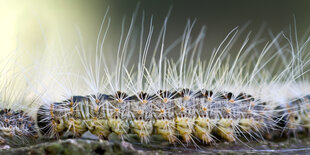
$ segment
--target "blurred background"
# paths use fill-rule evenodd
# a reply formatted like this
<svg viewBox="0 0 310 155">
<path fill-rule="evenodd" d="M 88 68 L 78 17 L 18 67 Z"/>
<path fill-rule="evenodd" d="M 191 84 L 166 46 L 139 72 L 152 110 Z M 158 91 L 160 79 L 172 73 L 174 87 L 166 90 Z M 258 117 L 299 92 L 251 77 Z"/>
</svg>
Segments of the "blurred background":
<svg viewBox="0 0 310 155">
<path fill-rule="evenodd" d="M 207 40 L 206 45 L 212 47 L 217 46 L 229 31 L 238 26 L 242 27 L 249 21 L 248 30 L 256 31 L 265 24 L 266 28 L 271 30 L 276 34 L 293 23 L 293 14 L 296 18 L 298 32 L 304 32 L 309 28 L 310 22 L 310 1 L 306 0 L 272 0 L 261 0 L 257 1 L 251 0 L 236 0 L 232 1 L 218 0 L 197 0 L 193 1 L 185 0 L 150 0 L 146 1 L 124 0 L 93 0 L 89 1 L 81 0 L 29 0 L 25 1 L 21 0 L 0 0 L 0 46 L 1 56 L 5 55 L 15 50 L 20 43 L 26 49 L 33 52 L 45 47 L 44 41 L 52 45 L 59 41 L 59 37 L 64 47 L 72 47 L 76 45 L 78 38 L 77 27 L 82 33 L 84 44 L 91 47 L 96 43 L 96 38 L 104 15 L 108 6 L 110 6 L 109 16 L 111 17 L 111 32 L 115 33 L 115 37 L 109 37 L 108 40 L 117 41 L 121 27 L 121 22 L 124 16 L 127 16 L 127 24 L 139 1 L 141 3 L 139 17 L 144 9 L 147 20 L 154 14 L 155 32 L 159 30 L 168 11 L 170 6 L 173 6 L 171 16 L 168 23 L 167 42 L 171 42 L 181 35 L 188 19 L 192 20 L 197 19 L 195 31 L 198 32 L 202 25 L 207 25 Z M 146 24 L 150 21 L 146 20 Z"/>
<path fill-rule="evenodd" d="M 80 31 L 83 41 L 83 45 L 90 56 L 95 52 L 96 41 L 100 26 L 108 6 L 111 7 L 108 15 L 111 19 L 111 23 L 108 36 L 106 40 L 106 44 L 111 46 L 104 51 L 107 56 L 116 52 L 117 47 L 119 40 L 122 20 L 126 17 L 126 21 L 125 28 L 128 28 L 132 14 L 136 8 L 138 1 L 140 4 L 137 23 L 140 23 L 143 10 L 145 13 L 145 28 L 148 28 L 150 17 L 154 15 L 154 37 L 158 33 L 168 12 L 170 7 L 172 7 L 171 15 L 168 22 L 166 41 L 168 45 L 174 42 L 183 33 L 187 20 L 197 20 L 193 31 L 194 37 L 198 33 L 203 25 L 207 26 L 205 46 L 205 50 L 209 51 L 218 46 L 228 33 L 237 26 L 242 27 L 249 24 L 244 32 L 253 31 L 252 39 L 263 27 L 266 31 L 262 32 L 262 38 L 272 38 L 270 32 L 275 34 L 287 29 L 294 24 L 294 16 L 296 17 L 297 27 L 300 36 L 305 35 L 310 27 L 310 1 L 306 0 L 258 0 L 236 0 L 232 1 L 218 0 L 197 0 L 193 1 L 187 0 L 144 0 L 139 1 L 133 0 L 56 0 L 0 0 L 0 60 L 4 59 L 9 55 L 13 57 L 17 57 L 21 54 L 15 51 L 27 52 L 26 57 L 22 56 L 22 66 L 33 62 L 32 56 L 47 50 L 57 53 L 75 53 L 75 46 L 80 46 L 79 35 Z M 139 31 L 139 26 L 134 28 Z"/>
</svg>

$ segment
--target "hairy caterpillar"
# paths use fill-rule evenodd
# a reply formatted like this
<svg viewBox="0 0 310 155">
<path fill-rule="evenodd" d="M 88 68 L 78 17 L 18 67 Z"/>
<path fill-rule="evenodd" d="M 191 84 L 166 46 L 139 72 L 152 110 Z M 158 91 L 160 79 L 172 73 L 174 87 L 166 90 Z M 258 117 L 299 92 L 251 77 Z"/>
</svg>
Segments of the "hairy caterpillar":
<svg viewBox="0 0 310 155">
<path fill-rule="evenodd" d="M 17 71 L 13 68 L 17 65 L 9 62 L 13 60 L 12 55 L 7 55 L 8 59 L 4 59 L 1 63 L 6 64 L 4 68 L 1 68 L 0 92 L 1 96 L 0 103 L 0 132 L 1 146 L 6 145 L 13 146 L 13 147 L 36 143 L 39 136 L 38 134 L 38 130 L 35 119 L 32 115 L 37 111 L 29 108 L 33 102 L 26 99 L 25 92 L 22 90 L 30 90 L 20 82 L 22 75 Z"/>
<path fill-rule="evenodd" d="M 128 134 L 133 133 L 139 137 L 142 143 L 149 143 L 151 135 L 158 134 L 170 143 L 194 144 L 198 141 L 209 144 L 221 140 L 225 140 L 229 142 L 248 140 L 260 140 L 274 135 L 278 136 L 277 132 L 295 133 L 309 129 L 309 87 L 308 75 L 309 63 L 309 53 L 307 48 L 308 38 L 303 43 L 301 47 L 294 47 L 292 40 L 281 33 L 263 47 L 260 53 L 256 53 L 258 41 L 251 42 L 248 35 L 234 58 L 229 53 L 241 30 L 236 28 L 232 30 L 219 46 L 212 53 L 208 62 L 200 58 L 203 53 L 202 43 L 205 36 L 205 28 L 202 28 L 200 34 L 193 40 L 191 32 L 195 24 L 188 22 L 181 39 L 171 46 L 165 47 L 166 28 L 169 14 L 165 20 L 154 47 L 154 52 L 150 55 L 154 27 L 151 19 L 146 41 L 144 38 L 144 29 L 141 29 L 138 48 L 130 47 L 130 42 L 135 39 L 133 33 L 137 11 L 132 18 L 131 24 L 126 34 L 123 26 L 116 57 L 113 65 L 106 63 L 110 57 L 106 57 L 104 51 L 105 39 L 108 34 L 110 19 L 104 18 L 98 37 L 94 61 L 89 57 L 82 47 L 75 54 L 80 56 L 81 63 L 84 68 L 84 72 L 80 74 L 70 73 L 70 68 L 61 70 L 55 69 L 48 82 L 54 87 L 61 86 L 62 91 L 50 93 L 48 86 L 46 95 L 32 87 L 34 94 L 39 95 L 38 108 L 35 117 L 31 118 L 24 116 L 22 112 L 13 112 L 14 116 L 22 116 L 26 122 L 21 122 L 27 126 L 30 122 L 29 128 L 16 127 L 27 135 L 34 136 L 37 131 L 33 123 L 34 118 L 43 138 L 60 138 L 70 135 L 78 138 L 88 131 L 102 139 L 106 140 L 112 132 L 125 140 Z M 180 44 L 180 55 L 178 59 L 168 58 L 169 49 L 174 48 L 175 44 Z M 3 109 L 1 135 L 6 134 L 5 130 L 10 124 L 5 119 L 12 114 Z M 135 49 L 139 51 L 137 67 L 129 67 L 129 60 Z M 74 93 L 64 83 L 71 81 L 79 94 Z M 288 42 L 284 45 L 280 45 L 280 37 Z M 27 81 L 35 86 L 43 83 L 35 82 Z M 144 28 L 144 16 L 140 26 Z M 272 69 L 280 63 L 279 69 Z M 62 58 L 67 62 L 64 66 L 69 66 L 66 58 Z M 58 67 L 63 64 L 53 64 Z M 78 78 L 70 81 L 72 77 Z M 297 93 L 292 96 L 287 94 Z"/>
</svg>

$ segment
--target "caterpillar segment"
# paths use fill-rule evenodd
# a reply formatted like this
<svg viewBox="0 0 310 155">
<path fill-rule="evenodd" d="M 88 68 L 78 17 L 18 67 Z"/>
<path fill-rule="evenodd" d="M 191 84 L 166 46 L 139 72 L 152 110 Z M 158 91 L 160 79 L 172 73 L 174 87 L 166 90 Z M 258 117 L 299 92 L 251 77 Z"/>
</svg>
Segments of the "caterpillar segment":
<svg viewBox="0 0 310 155">
<path fill-rule="evenodd" d="M 271 117 L 269 115 L 270 110 L 266 107 L 266 103 L 259 100 L 257 100 L 250 95 L 248 95 L 244 93 L 240 93 L 235 99 L 240 111 L 239 115 L 238 116 L 237 114 L 238 122 L 236 133 L 246 139 L 248 139 L 247 137 L 256 139 L 257 137 L 261 139 L 263 139 L 263 137 L 262 133 L 270 127 L 272 127 L 271 123 L 272 121 Z"/>
<path fill-rule="evenodd" d="M 236 113 L 234 117 L 236 117 L 238 121 L 237 131 L 239 128 L 239 133 L 241 134 L 245 134 L 243 132 L 247 133 L 251 132 L 253 123 L 253 115 L 252 108 L 250 105 L 250 99 L 248 99 L 246 94 L 241 93 L 237 96 L 235 98 L 235 95 L 231 93 L 228 93 L 228 96 L 229 102 L 233 104 L 234 105 L 233 108 L 238 110 L 239 112 Z M 239 120 L 238 118 L 239 116 Z"/>
<path fill-rule="evenodd" d="M 7 144 L 11 146 L 23 146 L 27 144 L 33 143 L 37 140 L 38 136 L 37 129 L 35 125 L 35 120 L 22 110 L 14 111 L 10 109 L 2 109 L 4 110 L 0 110 L 0 131 L 1 143 L 3 144 Z"/>
<path fill-rule="evenodd" d="M 300 98 L 296 99 L 290 102 L 289 104 L 291 104 L 293 108 L 293 112 L 292 110 L 289 117 L 289 124 L 291 124 L 297 132 L 304 132 L 309 130 L 309 121 L 310 117 L 309 116 L 310 112 L 309 107 L 310 101 L 309 103 L 310 95 Z"/>
<path fill-rule="evenodd" d="M 108 120 L 106 111 L 108 103 L 108 95 L 100 94 L 98 95 L 93 95 L 87 96 L 89 103 L 86 109 L 85 116 L 86 114 L 86 120 L 85 120 L 88 130 L 93 134 L 97 136 L 101 139 L 103 140 L 107 140 L 109 135 L 111 132 L 109 125 L 109 121 Z"/>
<path fill-rule="evenodd" d="M 130 109 L 131 113 L 132 120 L 130 125 L 132 132 L 133 132 L 138 135 L 142 143 L 147 143 L 149 142 L 149 138 L 151 135 L 153 131 L 153 118 L 152 113 L 153 115 L 153 109 L 152 100 L 155 96 L 150 96 L 149 94 L 141 92 L 136 96 L 131 97 Z"/>
<path fill-rule="evenodd" d="M 130 98 L 126 93 L 118 91 L 114 95 L 110 95 L 108 101 L 108 105 L 107 112 L 108 122 L 109 126 L 113 132 L 122 138 L 124 138 L 124 136 L 126 136 L 129 131 L 130 127 L 129 125 L 130 115 Z"/>
<path fill-rule="evenodd" d="M 170 143 L 173 144 L 179 141 L 176 135 L 176 125 L 174 113 L 174 102 L 173 100 L 175 95 L 176 94 L 169 91 L 165 91 L 161 90 L 157 92 L 156 97 L 153 101 L 153 108 L 154 126 L 156 133 L 160 135 Z"/>
<path fill-rule="evenodd" d="M 193 138 L 194 127 L 196 112 L 195 114 L 196 108 L 196 103 L 194 97 L 195 94 L 190 90 L 188 89 L 182 89 L 177 92 L 174 100 L 176 120 L 175 119 L 176 125 L 176 130 L 177 130 L 179 134 L 187 144 L 194 141 Z"/>
<path fill-rule="evenodd" d="M 213 97 L 211 107 L 212 111 L 211 115 L 215 118 L 216 122 L 216 128 L 214 128 L 214 132 L 222 138 L 230 142 L 231 142 L 235 141 L 236 133 L 235 134 L 235 129 L 237 122 L 237 121 L 233 119 L 237 116 L 235 116 L 238 112 L 237 105 L 236 107 L 235 102 L 231 97 L 231 93 L 222 92 L 218 92 L 214 94 L 213 93 Z"/>
<path fill-rule="evenodd" d="M 236 138 L 234 131 L 234 127 L 233 127 L 234 120 L 231 118 L 220 118 L 217 123 L 217 129 L 216 131 L 219 135 L 220 136 L 229 142 L 234 142 L 235 140 L 235 136 Z"/>
<path fill-rule="evenodd" d="M 54 102 L 56 103 L 47 104 L 43 104 L 43 105 L 39 107 L 37 114 L 37 124 L 39 128 L 41 134 L 45 137 L 51 138 L 55 138 L 59 139 L 65 132 L 66 127 L 65 122 L 66 113 L 67 109 L 64 103 L 60 102 Z"/>
<path fill-rule="evenodd" d="M 211 133 L 216 126 L 216 123 L 217 121 L 212 109 L 213 99 L 212 97 L 213 93 L 214 92 L 210 91 L 202 90 L 204 91 L 200 91 L 196 94 L 195 98 L 197 105 L 197 115 L 195 120 L 194 131 L 195 136 L 199 138 L 204 143 L 211 143 L 215 142 L 215 138 Z"/>
<path fill-rule="evenodd" d="M 302 106 L 301 107 L 300 118 L 300 122 L 305 129 L 307 133 L 310 133 L 310 95 L 307 95 L 302 98 L 303 102 Z"/>
<path fill-rule="evenodd" d="M 295 137 L 297 133 L 302 133 L 309 132 L 310 126 L 309 121 L 310 123 L 310 95 L 306 95 L 306 96 L 299 98 L 294 99 L 286 103 L 280 105 L 275 108 L 275 112 L 273 115 L 274 120 L 277 122 L 277 127 L 281 129 L 281 134 L 284 133 L 289 137 L 292 133 Z"/>
<path fill-rule="evenodd" d="M 81 96 L 73 96 L 71 99 L 64 101 L 65 106 L 66 104 L 67 110 L 66 116 L 64 119 L 66 129 L 76 137 L 79 137 L 88 130 L 85 120 L 86 120 L 86 113 L 85 113 L 89 102 L 88 98 Z"/>
<path fill-rule="evenodd" d="M 230 92 L 220 92 L 214 93 L 211 91 L 205 91 L 201 96 L 205 98 L 205 102 L 199 105 L 203 105 L 206 103 L 211 102 L 209 107 L 200 107 L 201 111 L 200 114 L 204 109 L 202 108 L 213 109 L 208 115 L 215 120 L 215 128 L 213 126 L 213 131 L 222 138 L 230 142 L 236 141 L 237 136 L 245 137 L 251 134 L 254 130 L 258 130 L 257 123 L 253 117 L 255 112 L 255 104 L 253 99 L 248 95 L 241 93 L 237 96 Z"/>
</svg>

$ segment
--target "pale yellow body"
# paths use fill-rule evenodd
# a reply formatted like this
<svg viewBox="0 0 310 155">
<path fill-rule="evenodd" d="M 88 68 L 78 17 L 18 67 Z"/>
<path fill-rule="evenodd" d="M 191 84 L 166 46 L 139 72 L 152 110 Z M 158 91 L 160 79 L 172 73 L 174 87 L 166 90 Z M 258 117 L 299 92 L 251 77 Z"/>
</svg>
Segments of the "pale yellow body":
<svg viewBox="0 0 310 155">
<path fill-rule="evenodd" d="M 56 121 L 52 120 L 52 125 L 54 132 L 59 133 L 63 132 L 66 127 L 65 122 L 63 119 L 61 119 L 57 121 L 57 124 Z"/>
<path fill-rule="evenodd" d="M 86 121 L 88 128 L 88 129 L 92 134 L 96 135 L 101 139 L 107 139 L 107 138 L 111 132 L 110 131 L 109 125 L 108 124 L 108 120 L 96 119 L 90 119 L 92 120 L 88 120 Z"/>
<path fill-rule="evenodd" d="M 68 130 L 71 131 L 74 135 L 79 137 L 80 136 L 88 130 L 87 126 L 86 125 L 83 120 L 79 119 L 69 118 L 66 122 L 65 120 L 66 128 L 70 129 Z"/>
<path fill-rule="evenodd" d="M 305 128 L 307 128 L 309 131 L 310 127 L 310 114 L 303 114 L 305 115 L 301 115 L 301 122 Z"/>
<path fill-rule="evenodd" d="M 195 120 L 194 132 L 196 136 L 204 142 L 207 143 L 211 143 L 213 140 L 211 133 L 214 128 L 216 124 L 216 120 L 208 118 L 198 116 Z"/>
<path fill-rule="evenodd" d="M 217 130 L 216 130 L 219 135 L 226 140 L 230 142 L 231 142 L 235 141 L 233 125 L 234 121 L 235 120 L 223 118 L 221 119 L 217 122 L 218 125 Z"/>
<path fill-rule="evenodd" d="M 4 128 L 3 127 L 0 131 L 3 133 L 0 133 L 7 137 L 13 137 L 14 136 L 13 131 L 13 129 L 8 127 Z"/>
<path fill-rule="evenodd" d="M 143 141 L 148 142 L 148 138 L 152 133 L 153 127 L 153 123 L 151 121 L 137 120 L 133 120 L 132 125 L 133 132 L 137 134 L 140 138 L 142 142 Z"/>
<path fill-rule="evenodd" d="M 176 125 L 176 129 L 181 136 L 185 142 L 189 143 L 191 141 L 191 137 L 193 132 L 193 128 L 195 120 L 193 118 L 185 117 L 176 117 L 176 121 L 175 119 Z"/>
<path fill-rule="evenodd" d="M 263 121 L 264 120 L 256 120 L 253 118 L 243 118 L 239 120 L 239 125 L 241 130 L 247 133 L 261 129 Z"/>
<path fill-rule="evenodd" d="M 239 125 L 241 130 L 245 132 L 250 132 L 252 130 L 253 126 L 254 125 L 255 125 L 254 119 L 252 118 L 243 118 L 239 120 Z"/>
<path fill-rule="evenodd" d="M 166 119 L 162 120 L 156 120 L 155 124 L 154 122 L 154 127 L 155 127 L 158 134 L 159 134 L 165 139 L 169 141 L 169 143 L 175 143 L 176 139 L 177 141 L 175 134 L 176 134 L 175 127 L 175 121 L 173 120 L 169 120 Z"/>
<path fill-rule="evenodd" d="M 114 133 L 120 136 L 124 135 L 128 133 L 129 127 L 127 123 L 123 120 L 118 118 L 117 119 L 113 118 L 110 118 L 108 122 L 109 126 Z"/>
</svg>

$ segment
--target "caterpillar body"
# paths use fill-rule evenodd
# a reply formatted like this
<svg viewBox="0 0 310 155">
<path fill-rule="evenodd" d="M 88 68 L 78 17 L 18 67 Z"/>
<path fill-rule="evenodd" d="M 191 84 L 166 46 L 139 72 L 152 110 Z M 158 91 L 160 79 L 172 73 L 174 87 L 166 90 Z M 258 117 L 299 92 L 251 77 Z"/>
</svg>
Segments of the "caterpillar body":
<svg viewBox="0 0 310 155">
<path fill-rule="evenodd" d="M 201 60 L 203 52 L 202 44 L 205 36 L 204 26 L 195 40 L 191 34 L 194 24 L 189 21 L 186 25 L 182 37 L 171 46 L 165 48 L 165 39 L 168 16 L 166 17 L 154 48 L 153 56 L 149 57 L 150 46 L 154 27 L 151 18 L 147 39 L 143 40 L 144 28 L 140 33 L 139 56 L 137 67 L 128 67 L 130 55 L 134 55 L 135 46 L 130 49 L 129 45 L 132 40 L 136 41 L 132 35 L 137 14 L 137 10 L 133 16 L 128 32 L 126 34 L 123 26 L 115 60 L 113 65 L 107 64 L 108 60 L 113 58 L 105 55 L 104 48 L 104 41 L 108 33 L 110 18 L 106 24 L 106 14 L 101 26 L 97 41 L 95 60 L 90 59 L 82 47 L 74 54 L 80 56 L 80 63 L 84 69 L 85 74 L 71 73 L 71 68 L 60 70 L 59 66 L 69 66 L 70 61 L 64 57 L 64 64 L 52 63 L 55 68 L 39 70 L 39 78 L 46 74 L 53 77 L 40 80 L 33 77 L 28 80 L 29 75 L 36 75 L 31 72 L 26 73 L 27 81 L 33 91 L 28 96 L 36 98 L 37 108 L 32 116 L 22 111 L 5 109 L 5 106 L 1 107 L 0 116 L 0 135 L 6 143 L 11 145 L 9 139 L 15 136 L 22 139 L 30 139 L 38 142 L 40 138 L 57 139 L 64 138 L 68 136 L 81 137 L 84 133 L 89 132 L 103 140 L 108 140 L 111 133 L 116 134 L 124 141 L 130 133 L 136 134 L 142 143 L 150 143 L 150 136 L 159 135 L 171 144 L 196 144 L 196 142 L 211 144 L 222 140 L 230 142 L 240 142 L 254 140 L 274 139 L 286 133 L 286 135 L 304 133 L 310 131 L 310 94 L 308 76 L 310 57 L 307 47 L 310 37 L 303 42 L 302 46 L 295 49 L 292 38 L 288 38 L 282 33 L 278 34 L 270 43 L 266 43 L 260 53 L 256 52 L 258 41 L 249 42 L 249 34 L 246 38 L 235 57 L 229 55 L 234 42 L 239 35 L 239 29 L 235 28 L 228 34 L 220 45 L 211 54 L 209 61 Z M 167 56 L 170 50 L 178 44 L 180 44 L 180 57 L 176 60 Z M 62 84 L 69 81 L 79 88 L 80 94 L 71 93 L 71 89 Z M 52 86 L 41 91 L 36 88 L 46 83 Z M 282 47 L 278 41 L 281 36 L 288 42 Z M 44 58 L 40 65 L 47 63 Z M 103 31 L 104 23 L 108 29 Z M 144 27 L 144 15 L 141 27 Z M 59 91 L 58 86 L 66 91 Z M 55 60 L 60 61 L 58 57 L 49 61 Z M 71 80 L 75 77 L 79 80 Z M 50 57 L 53 53 L 45 57 Z"/>
<path fill-rule="evenodd" d="M 198 92 L 192 97 L 183 95 L 189 89 L 184 89 L 179 92 L 172 93 L 167 91 L 161 91 L 161 95 L 173 97 L 169 99 L 155 96 L 157 95 L 148 96 L 146 93 L 141 93 L 141 98 L 145 98 L 149 100 L 138 100 L 135 96 L 130 97 L 117 91 L 116 96 L 120 95 L 124 98 L 116 98 L 109 95 L 101 95 L 96 100 L 94 95 L 82 97 L 83 96 L 73 96 L 72 99 L 59 103 L 53 103 L 47 106 L 43 104 L 39 109 L 37 118 L 38 124 L 42 134 L 51 137 L 58 137 L 67 130 L 76 136 L 80 136 L 88 130 L 92 133 L 103 139 L 107 139 L 108 135 L 113 132 L 121 136 L 128 134 L 131 132 L 136 134 L 141 138 L 141 142 L 148 142 L 148 137 L 154 134 L 158 134 L 162 136 L 171 143 L 177 142 L 180 135 L 184 141 L 188 143 L 193 140 L 194 135 L 198 137 L 202 142 L 207 143 L 214 142 L 215 138 L 214 133 L 218 134 L 221 138 L 231 142 L 235 140 L 239 136 L 251 135 L 253 137 L 262 138 L 263 134 L 268 128 L 272 128 L 275 124 L 265 103 L 255 100 L 251 95 L 247 95 L 243 93 L 235 96 L 231 93 L 225 93 L 219 92 L 214 95 L 212 91 L 207 91 L 207 94 Z M 279 121 L 285 122 L 286 125 L 289 121 L 282 118 Z"/>
<path fill-rule="evenodd" d="M 304 97 L 291 100 L 291 101 L 286 104 L 278 106 L 276 109 L 284 109 L 279 111 L 279 112 L 274 114 L 275 120 L 277 120 L 277 125 L 283 129 L 287 131 L 288 130 L 293 133 L 304 132 L 309 132 L 309 108 L 310 104 L 309 99 L 310 99 L 310 95 L 309 95 L 304 96 Z"/>
<path fill-rule="evenodd" d="M 2 138 L 1 140 L 1 144 L 7 144 L 11 146 L 20 146 L 25 145 L 28 143 L 34 143 L 38 137 L 37 129 L 35 125 L 35 120 L 27 114 L 21 110 L 18 111 L 14 111 L 10 109 L 4 109 L 0 111 L 1 116 L 0 121 L 1 119 L 1 125 L 0 127 L 1 133 L 0 137 Z"/>
</svg>

